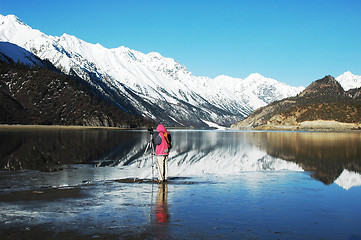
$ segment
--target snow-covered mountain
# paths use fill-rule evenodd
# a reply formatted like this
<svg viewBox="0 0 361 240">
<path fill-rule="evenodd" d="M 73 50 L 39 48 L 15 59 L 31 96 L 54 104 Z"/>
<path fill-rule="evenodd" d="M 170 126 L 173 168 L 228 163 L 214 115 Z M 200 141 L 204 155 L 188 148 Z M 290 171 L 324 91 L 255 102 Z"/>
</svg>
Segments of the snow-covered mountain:
<svg viewBox="0 0 361 240">
<path fill-rule="evenodd" d="M 125 110 L 129 110 L 129 104 L 134 108 L 131 112 L 148 117 L 168 125 L 206 127 L 211 123 L 223 126 L 229 126 L 247 116 L 254 110 L 273 101 L 296 95 L 304 89 L 303 87 L 293 87 L 255 73 L 244 79 L 220 76 L 213 79 L 206 77 L 195 77 L 186 68 L 170 58 L 163 57 L 158 53 L 153 52 L 145 54 L 122 46 L 118 48 L 108 49 L 98 44 L 91 44 L 69 35 L 65 34 L 59 37 L 49 36 L 30 27 L 13 15 L 4 16 L 0 15 L 0 41 L 9 42 L 24 48 L 42 59 L 47 59 L 63 72 L 69 74 L 76 74 L 99 90 L 102 94 Z"/>
<path fill-rule="evenodd" d="M 0 59 L 5 61 L 8 62 L 8 61 L 7 57 L 11 57 L 14 62 L 19 62 L 30 66 L 34 66 L 34 65 L 38 66 L 42 66 L 43 62 L 39 58 L 32 54 L 28 51 L 14 44 L 7 42 L 0 42 Z"/>
<path fill-rule="evenodd" d="M 336 79 L 341 85 L 344 89 L 346 91 L 347 91 L 354 88 L 360 88 L 361 86 L 361 76 L 352 74 L 350 71 L 348 71 L 337 77 L 336 78 Z"/>
</svg>

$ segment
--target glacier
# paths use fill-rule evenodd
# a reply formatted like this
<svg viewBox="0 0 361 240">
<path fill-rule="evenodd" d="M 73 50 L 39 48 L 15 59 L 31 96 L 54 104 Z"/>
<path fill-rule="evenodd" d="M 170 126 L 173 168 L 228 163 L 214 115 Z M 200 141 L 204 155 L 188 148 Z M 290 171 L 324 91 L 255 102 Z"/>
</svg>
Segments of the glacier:
<svg viewBox="0 0 361 240">
<path fill-rule="evenodd" d="M 29 51 L 41 59 L 47 59 L 64 73 L 77 75 L 93 86 L 108 99 L 114 102 L 121 107 L 129 111 L 171 126 L 198 127 L 204 128 L 214 126 L 226 127 L 244 118 L 257 108 L 264 106 L 271 102 L 287 97 L 296 95 L 304 89 L 303 87 L 293 87 L 255 73 L 244 79 L 231 77 L 222 75 L 212 79 L 208 77 L 196 77 L 183 66 L 171 58 L 164 57 L 155 51 L 147 54 L 121 46 L 117 48 L 109 49 L 99 44 L 92 44 L 65 33 L 61 37 L 47 35 L 38 30 L 32 28 L 13 15 L 0 16 L 0 41 L 13 43 Z"/>
</svg>

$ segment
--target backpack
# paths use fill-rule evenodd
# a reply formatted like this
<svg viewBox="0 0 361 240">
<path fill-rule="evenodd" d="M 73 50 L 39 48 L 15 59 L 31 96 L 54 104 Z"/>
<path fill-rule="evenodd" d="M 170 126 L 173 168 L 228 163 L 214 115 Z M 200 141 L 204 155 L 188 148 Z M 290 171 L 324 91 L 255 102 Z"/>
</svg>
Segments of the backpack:
<svg viewBox="0 0 361 240">
<path fill-rule="evenodd" d="M 171 141 L 171 137 L 169 133 L 165 132 L 164 135 L 164 137 L 168 145 L 168 149 L 171 149 L 172 147 Z"/>
</svg>

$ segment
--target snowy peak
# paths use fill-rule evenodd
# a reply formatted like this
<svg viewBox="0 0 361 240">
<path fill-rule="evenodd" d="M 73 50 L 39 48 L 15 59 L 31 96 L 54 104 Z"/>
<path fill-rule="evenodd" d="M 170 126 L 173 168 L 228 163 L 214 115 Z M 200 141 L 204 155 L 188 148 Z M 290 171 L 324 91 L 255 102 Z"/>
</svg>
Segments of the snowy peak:
<svg viewBox="0 0 361 240">
<path fill-rule="evenodd" d="M 5 41 L 13 43 L 23 47 L 28 50 L 28 49 L 24 46 L 30 42 L 38 42 L 43 41 L 44 38 L 48 38 L 49 37 L 38 30 L 32 28 L 13 15 L 9 15 L 5 16 L 0 15 L 0 41 Z"/>
<path fill-rule="evenodd" d="M 142 115 L 169 125 L 205 127 L 212 123 L 222 126 L 228 126 L 250 114 L 255 109 L 266 105 L 271 102 L 287 97 L 297 95 L 304 88 L 295 88 L 255 73 L 244 79 L 221 76 L 214 79 L 193 76 L 185 67 L 171 58 L 167 58 L 156 52 L 145 54 L 122 46 L 118 48 L 108 49 L 98 44 L 91 44 L 67 34 L 58 37 L 48 36 L 24 24 L 14 16 L 6 17 L 0 16 L 0 41 L 6 41 L 16 44 L 34 54 L 41 59 L 47 59 L 65 73 L 76 74 L 120 105 L 123 104 L 116 99 L 127 97 L 134 108 L 137 108 Z"/>
<path fill-rule="evenodd" d="M 336 78 L 336 79 L 341 85 L 344 89 L 346 91 L 351 90 L 349 89 L 357 88 L 361 87 L 361 76 L 355 75 L 353 74 L 349 71 L 348 71 L 344 73 Z"/>
<path fill-rule="evenodd" d="M 247 80 L 264 80 L 265 78 L 265 77 L 258 73 L 253 73 L 249 75 L 246 79 Z"/>
<path fill-rule="evenodd" d="M 17 17 L 14 15 L 10 15 L 12 14 L 5 16 L 4 16 L 0 14 L 0 24 L 3 24 L 6 20 L 6 22 L 15 23 L 22 25 L 27 26 L 26 24 Z"/>
</svg>

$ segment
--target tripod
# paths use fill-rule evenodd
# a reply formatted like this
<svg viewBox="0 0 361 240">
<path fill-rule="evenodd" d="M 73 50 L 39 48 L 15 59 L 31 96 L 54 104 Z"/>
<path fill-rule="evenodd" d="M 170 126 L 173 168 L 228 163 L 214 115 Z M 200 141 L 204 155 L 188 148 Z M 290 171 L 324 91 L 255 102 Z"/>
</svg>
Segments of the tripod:
<svg viewBox="0 0 361 240">
<path fill-rule="evenodd" d="M 152 170 L 152 177 L 151 181 L 155 180 L 154 179 L 154 158 L 155 152 L 153 140 L 153 134 L 154 134 L 152 129 L 148 129 L 148 130 L 150 134 L 150 139 L 147 144 L 146 148 L 143 155 L 143 161 L 149 149 L 151 151 L 152 161 L 152 166 L 151 164 Z M 140 168 L 140 163 L 139 161 L 138 168 Z M 134 180 L 135 182 L 135 179 Z"/>
</svg>

